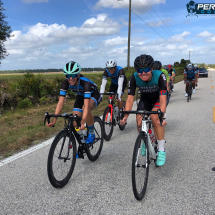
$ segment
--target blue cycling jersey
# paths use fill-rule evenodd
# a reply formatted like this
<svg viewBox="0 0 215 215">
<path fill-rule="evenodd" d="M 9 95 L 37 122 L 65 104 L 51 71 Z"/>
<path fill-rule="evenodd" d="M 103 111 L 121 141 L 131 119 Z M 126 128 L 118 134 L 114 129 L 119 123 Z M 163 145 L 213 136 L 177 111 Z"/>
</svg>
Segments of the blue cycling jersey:
<svg viewBox="0 0 215 215">
<path fill-rule="evenodd" d="M 112 82 L 113 83 L 117 85 L 118 85 L 118 83 L 119 76 L 125 76 L 125 74 L 123 68 L 120 66 L 116 66 L 116 72 L 115 70 L 114 74 L 111 74 L 108 69 L 105 69 L 103 76 L 104 79 L 108 79 L 106 78 L 110 77 Z"/>
<path fill-rule="evenodd" d="M 185 70 L 185 72 L 183 73 L 187 74 L 187 77 L 190 78 L 195 78 L 195 73 L 197 73 L 196 69 L 195 71 L 194 68 L 191 70 Z"/>
<path fill-rule="evenodd" d="M 60 96 L 66 96 L 67 90 L 70 89 L 75 93 L 76 93 L 81 96 L 82 96 L 86 99 L 90 99 L 91 98 L 91 94 L 95 93 L 97 94 L 99 93 L 97 87 L 97 86 L 94 82 L 87 78 L 81 75 L 79 78 L 78 85 L 76 86 L 70 85 L 67 79 L 66 79 L 62 82 L 60 92 Z"/>
</svg>

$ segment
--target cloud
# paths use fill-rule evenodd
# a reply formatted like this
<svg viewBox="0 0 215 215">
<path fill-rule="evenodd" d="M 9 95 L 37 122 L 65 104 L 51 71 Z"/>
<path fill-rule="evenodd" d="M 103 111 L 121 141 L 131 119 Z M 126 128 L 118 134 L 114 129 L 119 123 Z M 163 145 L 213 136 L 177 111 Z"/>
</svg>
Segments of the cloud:
<svg viewBox="0 0 215 215">
<path fill-rule="evenodd" d="M 50 0 L 22 0 L 23 2 L 28 4 L 35 3 L 48 2 Z"/>
<path fill-rule="evenodd" d="M 196 37 L 201 37 L 205 38 L 206 36 L 206 38 L 211 37 L 215 34 L 213 34 L 207 31 L 204 31 L 196 35 Z"/>
<path fill-rule="evenodd" d="M 116 37 L 116 38 L 105 40 L 107 41 L 104 41 L 105 46 L 109 46 L 107 47 L 114 46 L 123 45 L 127 43 L 128 42 L 128 38 L 126 37 L 124 38 L 120 37 Z"/>
<path fill-rule="evenodd" d="M 132 0 L 131 3 L 132 10 L 134 10 L 139 13 L 143 13 L 150 9 L 152 5 L 159 4 L 165 4 L 166 2 L 166 0 L 150 0 L 150 2 L 149 4 L 149 0 Z M 95 10 L 99 10 L 102 8 L 110 8 L 115 9 L 124 8 L 128 8 L 129 6 L 129 0 L 124 0 L 120 1 L 114 0 L 100 0 L 95 4 L 94 8 Z"/>
</svg>

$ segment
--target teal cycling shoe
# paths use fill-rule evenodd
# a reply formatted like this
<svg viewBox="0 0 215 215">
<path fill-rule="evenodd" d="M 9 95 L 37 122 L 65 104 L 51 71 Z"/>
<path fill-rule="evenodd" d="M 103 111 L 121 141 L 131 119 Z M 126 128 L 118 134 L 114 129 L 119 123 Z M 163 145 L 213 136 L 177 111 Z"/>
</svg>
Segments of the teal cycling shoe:
<svg viewBox="0 0 215 215">
<path fill-rule="evenodd" d="M 88 134 L 88 136 L 85 143 L 88 144 L 90 144 L 94 142 L 95 138 L 95 134 Z"/>
<path fill-rule="evenodd" d="M 145 143 L 143 143 L 141 149 L 141 154 L 142 156 L 146 156 L 146 152 Z"/>
<path fill-rule="evenodd" d="M 157 166 L 161 166 L 165 164 L 166 156 L 166 152 L 164 151 L 158 151 L 157 155 L 156 164 Z"/>
</svg>

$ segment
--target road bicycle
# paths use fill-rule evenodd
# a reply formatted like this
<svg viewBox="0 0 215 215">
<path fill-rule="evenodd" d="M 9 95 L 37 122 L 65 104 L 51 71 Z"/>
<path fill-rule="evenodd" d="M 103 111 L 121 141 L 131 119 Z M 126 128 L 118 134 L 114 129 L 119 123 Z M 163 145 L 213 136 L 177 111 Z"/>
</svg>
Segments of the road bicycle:
<svg viewBox="0 0 215 215">
<path fill-rule="evenodd" d="M 192 81 L 189 80 L 189 82 L 187 94 L 188 94 L 187 98 L 187 102 L 189 102 L 190 99 L 191 101 L 192 93 L 193 86 L 192 85 Z"/>
<path fill-rule="evenodd" d="M 139 104 L 140 99 L 141 95 L 141 91 L 140 88 L 138 88 L 136 96 L 136 101 L 137 107 Z"/>
<path fill-rule="evenodd" d="M 102 121 L 104 126 L 104 139 L 107 141 L 109 141 L 112 135 L 114 126 L 118 125 L 120 130 L 124 130 L 125 126 L 126 125 L 120 125 L 119 123 L 120 119 L 124 118 L 123 117 L 123 114 L 119 112 L 118 108 L 119 107 L 115 105 L 114 100 L 114 96 L 117 100 L 118 96 L 118 94 L 113 92 L 108 92 L 106 93 L 100 93 L 103 95 L 109 95 L 109 104 L 106 108 L 104 112 Z M 125 103 L 123 100 L 123 109 L 122 107 L 123 111 L 125 107 Z"/>
<path fill-rule="evenodd" d="M 169 95 L 170 97 L 173 91 L 173 84 L 170 80 L 168 86 L 170 90 L 169 93 Z"/>
<path fill-rule="evenodd" d="M 142 124 L 141 131 L 138 136 L 136 140 L 133 152 L 132 165 L 132 183 L 133 191 L 134 195 L 137 200 L 142 200 L 146 192 L 148 180 L 149 170 L 149 165 L 153 160 L 156 166 L 157 143 L 153 130 L 153 126 L 152 122 L 150 118 L 150 114 L 158 114 L 160 121 L 161 125 L 163 121 L 163 112 L 159 109 L 156 111 L 124 111 L 124 114 L 141 114 L 142 120 Z"/>
<path fill-rule="evenodd" d="M 50 115 L 47 111 L 45 114 L 44 126 L 47 119 L 50 124 L 50 117 L 63 117 L 65 120 L 65 124 L 63 129 L 58 133 L 53 141 L 49 151 L 48 157 L 47 168 L 48 176 L 49 180 L 53 187 L 57 188 L 61 188 L 65 186 L 71 178 L 76 162 L 76 158 L 84 158 L 85 154 L 91 162 L 97 160 L 101 152 L 103 145 L 103 126 L 100 117 L 96 116 L 94 118 L 94 123 L 95 139 L 92 144 L 86 144 L 85 142 L 87 135 L 83 137 L 83 134 L 81 130 L 75 128 L 73 124 L 73 120 L 77 122 L 78 127 L 80 127 L 80 123 L 82 118 L 76 115 L 68 114 L 56 115 L 54 114 Z M 78 143 L 78 148 L 76 147 L 76 140 Z"/>
</svg>

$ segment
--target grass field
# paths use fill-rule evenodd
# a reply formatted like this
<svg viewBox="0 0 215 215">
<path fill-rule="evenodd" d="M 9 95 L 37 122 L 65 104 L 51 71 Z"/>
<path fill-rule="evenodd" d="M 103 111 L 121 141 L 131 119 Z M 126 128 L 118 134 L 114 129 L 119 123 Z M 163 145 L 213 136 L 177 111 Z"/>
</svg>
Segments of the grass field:
<svg viewBox="0 0 215 215">
<path fill-rule="evenodd" d="M 30 146 L 37 144 L 49 138 L 54 135 L 62 129 L 64 125 L 63 119 L 58 119 L 55 128 L 49 128 L 43 125 L 45 112 L 54 113 L 56 104 L 46 105 L 38 106 L 26 109 L 9 110 L 4 113 L 4 115 L 0 116 L 0 153 L 0 159 L 11 155 Z M 107 96 L 104 96 L 103 100 L 97 108 L 93 112 L 94 115 L 102 115 L 105 108 L 108 104 Z M 85 76 L 89 78 L 100 86 L 102 79 L 102 74 L 97 74 L 85 74 Z M 71 113 L 74 104 L 74 100 L 69 100 L 65 102 L 62 113 Z M 17 81 L 22 76 L 16 75 L 10 75 L 10 81 Z M 181 75 L 175 77 L 175 83 L 183 80 L 183 76 Z M 44 74 L 44 78 L 53 78 L 53 74 Z M 127 95 L 127 89 L 122 99 L 126 101 Z M 54 74 L 57 75 L 63 75 L 61 74 Z M 109 88 L 106 86 L 106 90 Z M 2 77 L 0 75 L 0 80 Z"/>
</svg>

